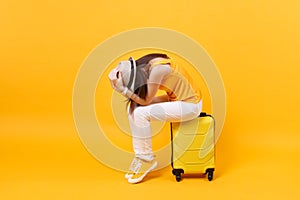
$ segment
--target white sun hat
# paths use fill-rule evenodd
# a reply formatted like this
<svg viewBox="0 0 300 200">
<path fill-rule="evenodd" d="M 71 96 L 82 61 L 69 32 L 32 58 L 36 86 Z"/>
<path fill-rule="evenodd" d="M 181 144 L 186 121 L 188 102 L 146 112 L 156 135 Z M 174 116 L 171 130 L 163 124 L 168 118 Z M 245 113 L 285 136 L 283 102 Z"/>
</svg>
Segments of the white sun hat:
<svg viewBox="0 0 300 200">
<path fill-rule="evenodd" d="M 122 73 L 123 85 L 129 89 L 134 92 L 134 87 L 136 76 L 136 64 L 135 60 L 131 57 L 126 61 L 121 61 L 116 68 L 115 68 L 110 72 L 109 77 L 110 80 L 115 80 L 119 78 L 119 74 Z"/>
</svg>

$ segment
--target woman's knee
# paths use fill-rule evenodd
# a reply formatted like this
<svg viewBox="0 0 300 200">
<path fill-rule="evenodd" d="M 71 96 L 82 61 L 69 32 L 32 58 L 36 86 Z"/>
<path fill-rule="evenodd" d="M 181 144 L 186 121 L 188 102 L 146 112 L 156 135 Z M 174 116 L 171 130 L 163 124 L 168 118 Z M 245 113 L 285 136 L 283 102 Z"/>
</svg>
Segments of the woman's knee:
<svg viewBox="0 0 300 200">
<path fill-rule="evenodd" d="M 147 109 L 144 108 L 146 107 L 139 107 L 135 108 L 132 114 L 133 116 L 134 122 L 139 123 L 137 124 L 143 125 L 148 124 L 149 120 L 148 118 Z"/>
</svg>

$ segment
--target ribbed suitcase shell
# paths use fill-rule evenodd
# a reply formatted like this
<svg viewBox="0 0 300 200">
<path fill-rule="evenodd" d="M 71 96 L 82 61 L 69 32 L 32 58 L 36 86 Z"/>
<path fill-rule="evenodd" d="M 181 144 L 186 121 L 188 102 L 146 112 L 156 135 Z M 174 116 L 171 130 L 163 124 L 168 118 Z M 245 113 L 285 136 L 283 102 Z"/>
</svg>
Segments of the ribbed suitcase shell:
<svg viewBox="0 0 300 200">
<path fill-rule="evenodd" d="M 181 181 L 181 174 L 195 174 L 199 173 L 208 174 L 208 179 L 212 180 L 215 167 L 215 138 L 214 131 L 215 123 L 213 117 L 205 113 L 201 113 L 199 117 L 193 120 L 184 122 L 176 123 L 171 123 L 172 147 L 172 165 L 173 169 L 172 171 L 175 176 L 177 181 Z"/>
</svg>

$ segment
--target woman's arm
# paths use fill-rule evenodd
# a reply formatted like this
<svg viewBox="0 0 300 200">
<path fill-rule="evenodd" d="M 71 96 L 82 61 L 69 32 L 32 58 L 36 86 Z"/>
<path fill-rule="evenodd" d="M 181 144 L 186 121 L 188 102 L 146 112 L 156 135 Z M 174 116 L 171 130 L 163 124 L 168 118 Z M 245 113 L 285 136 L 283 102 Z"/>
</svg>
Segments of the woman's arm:
<svg viewBox="0 0 300 200">
<path fill-rule="evenodd" d="M 159 96 L 155 96 L 152 100 L 150 104 L 152 104 L 164 102 L 168 102 L 169 100 L 169 96 L 167 95 L 163 95 Z"/>
<path fill-rule="evenodd" d="M 160 65 L 156 66 L 151 70 L 147 84 L 147 95 L 145 99 L 140 98 L 139 96 L 135 94 L 131 91 L 126 91 L 126 95 L 132 99 L 132 100 L 141 105 L 146 105 L 150 104 L 154 101 L 156 101 L 159 99 L 154 99 L 157 92 L 161 83 L 161 82 L 165 76 L 171 72 L 171 69 L 169 65 Z"/>
</svg>

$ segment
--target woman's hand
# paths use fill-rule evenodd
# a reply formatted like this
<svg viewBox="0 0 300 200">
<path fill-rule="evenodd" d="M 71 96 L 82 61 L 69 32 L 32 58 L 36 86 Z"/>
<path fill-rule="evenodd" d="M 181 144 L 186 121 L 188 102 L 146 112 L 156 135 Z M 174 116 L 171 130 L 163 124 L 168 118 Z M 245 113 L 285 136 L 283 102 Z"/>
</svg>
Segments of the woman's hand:
<svg viewBox="0 0 300 200">
<path fill-rule="evenodd" d="M 118 77 L 118 78 L 111 80 L 110 78 L 111 87 L 112 85 L 113 89 L 120 93 L 121 93 L 123 92 L 125 88 L 123 84 L 123 81 L 122 76 L 120 71 Z"/>
</svg>

